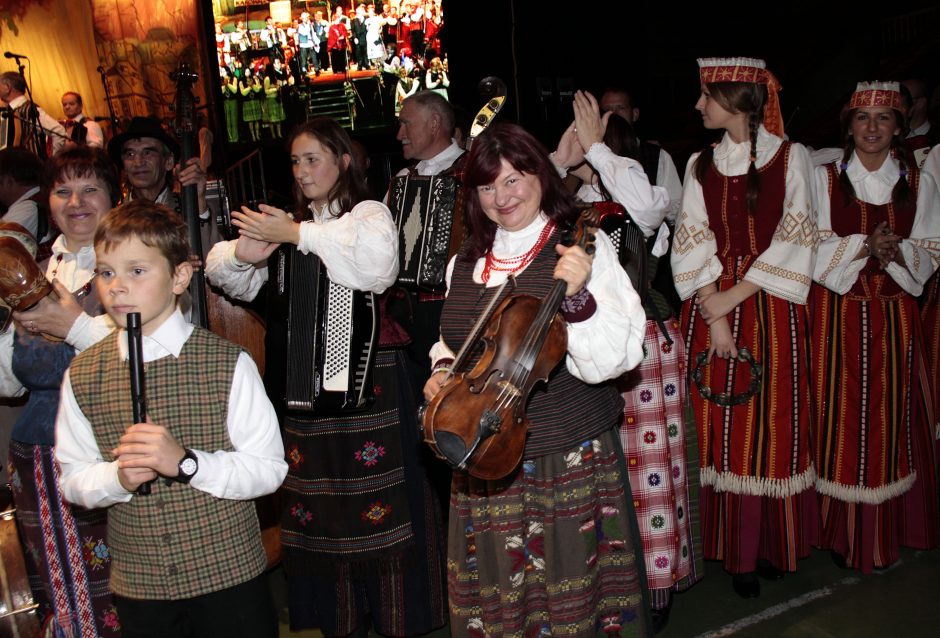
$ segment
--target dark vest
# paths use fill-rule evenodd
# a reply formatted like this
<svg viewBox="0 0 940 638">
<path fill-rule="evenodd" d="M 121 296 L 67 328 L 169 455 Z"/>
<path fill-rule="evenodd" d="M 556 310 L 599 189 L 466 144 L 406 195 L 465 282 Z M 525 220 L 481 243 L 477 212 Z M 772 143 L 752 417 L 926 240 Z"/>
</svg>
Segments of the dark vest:
<svg viewBox="0 0 940 638">
<path fill-rule="evenodd" d="M 42 126 L 39 122 L 39 116 L 38 107 L 28 101 L 12 111 L 14 115 L 13 124 L 13 138 L 10 146 L 17 146 L 24 147 L 36 154 L 43 162 L 48 158 L 47 145 L 47 136 Z"/>
<path fill-rule="evenodd" d="M 755 258 L 768 248 L 783 212 L 782 205 L 786 198 L 786 173 L 791 143 L 784 141 L 771 161 L 758 170 L 760 179 L 760 191 L 755 212 L 751 215 L 747 210 L 747 175 L 727 176 L 721 174 L 713 164 L 709 169 L 703 187 L 703 198 L 708 213 L 709 227 L 714 233 L 718 248 L 717 254 L 725 266 L 725 274 L 733 274 L 735 280 L 741 279 Z M 736 267 L 739 258 L 743 258 Z"/>
<path fill-rule="evenodd" d="M 639 155 L 638 159 L 651 184 L 656 185 L 658 176 L 659 159 L 661 150 L 659 146 L 641 140 L 639 148 Z"/>
<path fill-rule="evenodd" d="M 88 118 L 84 118 L 80 121 L 73 121 L 69 127 L 69 121 L 65 120 L 61 122 L 66 129 L 70 139 L 78 145 L 85 145 L 87 138 L 87 129 L 85 123 Z"/>
<path fill-rule="evenodd" d="M 552 373 L 547 384 L 538 384 L 530 395 L 526 410 L 530 425 L 524 457 L 528 459 L 560 452 L 591 438 L 618 425 L 622 418 L 623 400 L 614 387 L 608 384 L 589 385 L 571 375 L 563 360 Z M 445 343 L 455 352 L 460 349 L 475 322 L 497 288 L 486 289 L 472 280 L 474 264 L 461 258 L 465 252 L 463 248 L 455 263 L 453 275 L 441 319 L 441 334 Z M 556 261 L 555 241 L 549 241 L 532 262 L 517 278 L 517 287 L 514 292 L 543 298 L 550 290 L 554 281 L 553 274 Z M 470 370 L 482 354 L 482 343 L 479 343 L 464 372 Z"/>
<path fill-rule="evenodd" d="M 220 499 L 187 485 L 159 480 L 152 483 L 152 496 L 138 496 L 109 508 L 108 538 L 113 550 L 110 589 L 120 595 L 132 598 L 171 600 L 190 598 L 234 586 L 261 574 L 266 564 L 254 502 Z M 240 348 L 203 329 L 196 327 L 178 357 L 168 356 L 145 364 L 148 413 L 153 422 L 166 426 L 181 446 L 208 452 L 234 450 L 226 426 L 231 383 Z M 117 340 L 113 335 L 75 357 L 69 374 L 77 403 L 92 426 L 102 459 L 113 462 L 111 451 L 132 421 L 128 366 L 119 356 Z"/>
<path fill-rule="evenodd" d="M 909 167 L 908 179 L 912 191 L 910 204 L 903 207 L 897 207 L 891 202 L 879 205 L 871 204 L 860 200 L 856 197 L 846 203 L 839 181 L 837 166 L 833 163 L 826 166 L 828 178 L 831 226 L 834 233 L 842 237 L 854 234 L 870 235 L 879 223 L 886 221 L 894 233 L 902 237 L 909 237 L 913 226 L 916 212 L 916 203 L 920 173 L 916 167 Z M 874 297 L 895 298 L 908 294 L 895 281 L 882 270 L 878 259 L 868 259 L 850 291 L 850 295 L 870 299 Z"/>
</svg>

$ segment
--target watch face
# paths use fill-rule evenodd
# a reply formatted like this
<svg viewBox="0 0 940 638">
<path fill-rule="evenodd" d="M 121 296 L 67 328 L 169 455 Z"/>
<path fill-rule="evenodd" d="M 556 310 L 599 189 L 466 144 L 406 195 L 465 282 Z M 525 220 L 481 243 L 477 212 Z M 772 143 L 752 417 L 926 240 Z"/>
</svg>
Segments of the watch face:
<svg viewBox="0 0 940 638">
<path fill-rule="evenodd" d="M 183 459 L 180 463 L 179 467 L 182 473 L 187 476 L 193 476 L 196 472 L 198 467 L 195 459 L 187 457 Z"/>
</svg>

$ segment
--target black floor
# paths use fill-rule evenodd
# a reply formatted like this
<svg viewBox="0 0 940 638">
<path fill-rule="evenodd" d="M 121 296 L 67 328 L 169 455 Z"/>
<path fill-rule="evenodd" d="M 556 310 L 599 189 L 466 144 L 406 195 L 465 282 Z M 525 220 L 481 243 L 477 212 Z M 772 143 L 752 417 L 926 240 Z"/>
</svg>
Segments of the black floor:
<svg viewBox="0 0 940 638">
<path fill-rule="evenodd" d="M 799 565 L 799 571 L 778 582 L 762 581 L 762 594 L 758 599 L 742 600 L 731 590 L 731 577 L 716 562 L 707 562 L 705 578 L 692 588 L 675 598 L 669 624 L 656 638 L 688 638 L 732 636 L 763 638 L 865 638 L 869 637 L 910 638 L 940 636 L 940 548 L 930 551 L 903 550 L 900 562 L 883 572 L 864 576 L 857 572 L 839 570 L 831 561 L 828 552 L 816 551 Z M 288 630 L 282 575 L 277 570 L 271 574 L 272 587 L 282 613 L 281 638 L 312 638 L 322 636 L 316 631 L 293 633 Z M 445 629 L 431 634 L 435 638 L 446 638 L 450 633 Z"/>
</svg>

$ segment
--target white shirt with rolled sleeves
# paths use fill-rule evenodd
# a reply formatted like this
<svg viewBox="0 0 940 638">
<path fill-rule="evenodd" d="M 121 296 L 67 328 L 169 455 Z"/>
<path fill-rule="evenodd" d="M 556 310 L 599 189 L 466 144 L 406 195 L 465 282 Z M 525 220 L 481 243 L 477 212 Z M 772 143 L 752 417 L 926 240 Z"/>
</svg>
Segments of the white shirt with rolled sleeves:
<svg viewBox="0 0 940 638">
<path fill-rule="evenodd" d="M 568 344 L 566 367 L 571 374 L 590 385 L 617 377 L 634 368 L 642 361 L 646 318 L 642 305 L 618 259 L 610 240 L 603 231 L 597 231 L 592 270 L 586 285 L 597 305 L 597 311 L 585 320 L 567 324 Z M 492 249 L 493 256 L 503 259 L 523 254 L 535 244 L 548 219 L 541 213 L 527 228 L 514 232 L 497 229 Z M 454 353 L 441 339 L 432 347 L 430 355 L 433 365 L 442 360 L 454 358 Z M 508 272 L 492 271 L 486 286 L 490 288 L 500 285 L 508 278 Z M 485 258 L 481 257 L 474 267 L 473 280 L 481 285 Z M 446 278 L 449 289 L 454 267 L 455 256 L 448 265 Z M 450 344 L 459 348 L 461 344 Z"/>
<path fill-rule="evenodd" d="M 657 174 L 656 185 L 665 188 L 668 194 L 669 200 L 669 205 L 666 215 L 666 220 L 674 224 L 676 221 L 681 206 L 682 194 L 682 183 L 679 177 L 674 161 L 669 153 L 664 149 L 660 148 Z"/>
<path fill-rule="evenodd" d="M 198 470 L 190 482 L 190 486 L 219 498 L 242 500 L 252 499 L 275 491 L 283 481 L 287 471 L 277 417 L 266 394 L 255 364 L 247 353 L 243 352 L 238 357 L 230 390 L 226 426 L 234 451 L 193 450 L 198 460 Z M 91 425 L 78 407 L 68 372 L 63 381 L 59 411 L 56 424 L 56 458 L 61 468 L 60 486 L 67 500 L 87 508 L 102 507 L 129 501 L 134 495 L 123 488 L 118 479 L 117 461 L 107 462 L 102 458 Z M 152 335 L 143 337 L 143 354 L 145 363 L 169 356 L 178 357 L 193 328 L 177 309 Z M 126 331 L 121 330 L 112 338 L 117 338 L 122 359 L 127 357 Z"/>
<path fill-rule="evenodd" d="M 666 188 L 651 185 L 649 179 L 639 162 L 633 159 L 616 155 L 602 141 L 592 145 L 585 154 L 585 159 L 597 173 L 601 182 L 613 200 L 626 208 L 632 221 L 636 224 L 647 238 L 657 235 L 652 252 L 657 257 L 664 255 L 668 252 L 669 229 L 663 222 L 667 219 L 670 208 L 670 195 Z M 580 188 L 577 194 L 582 201 L 591 202 L 604 201 L 605 197 L 597 185 L 584 183 Z"/>
<path fill-rule="evenodd" d="M 314 253 L 320 257 L 332 282 L 356 290 L 381 293 L 394 283 L 398 270 L 398 243 L 397 231 L 388 208 L 380 202 L 368 200 L 358 203 L 348 214 L 336 218 L 326 210 L 316 211 L 311 207 L 315 219 L 301 223 L 299 244 L 296 249 L 305 254 Z M 239 262 L 235 257 L 236 240 L 215 244 L 206 259 L 206 275 L 211 283 L 220 287 L 228 296 L 247 301 L 254 299 L 269 276 L 267 267 L 256 268 L 252 265 Z"/>
</svg>

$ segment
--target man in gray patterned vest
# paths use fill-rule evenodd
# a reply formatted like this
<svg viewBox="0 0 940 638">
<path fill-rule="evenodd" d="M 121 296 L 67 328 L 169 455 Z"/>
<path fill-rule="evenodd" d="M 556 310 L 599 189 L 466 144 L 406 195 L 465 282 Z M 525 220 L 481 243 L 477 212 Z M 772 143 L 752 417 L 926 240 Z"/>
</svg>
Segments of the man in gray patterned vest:
<svg viewBox="0 0 940 638">
<path fill-rule="evenodd" d="M 99 224 L 95 239 L 98 273 L 96 283 L 102 304 L 120 329 L 76 357 L 65 377 L 56 429 L 56 456 L 62 468 L 61 487 L 67 500 L 85 507 L 108 507 L 108 538 L 112 563 L 110 584 L 123 630 L 132 636 L 275 637 L 278 631 L 276 615 L 263 573 L 267 563 L 252 499 L 277 490 L 287 471 L 277 419 L 252 360 L 237 346 L 184 320 L 177 306 L 177 297 L 185 290 L 192 274 L 185 223 L 165 207 L 138 199 L 108 213 Z M 147 412 L 144 422 L 134 423 L 127 359 L 126 323 L 129 312 L 140 312 Z M 143 483 L 150 483 L 150 495 L 137 493 Z"/>
</svg>

